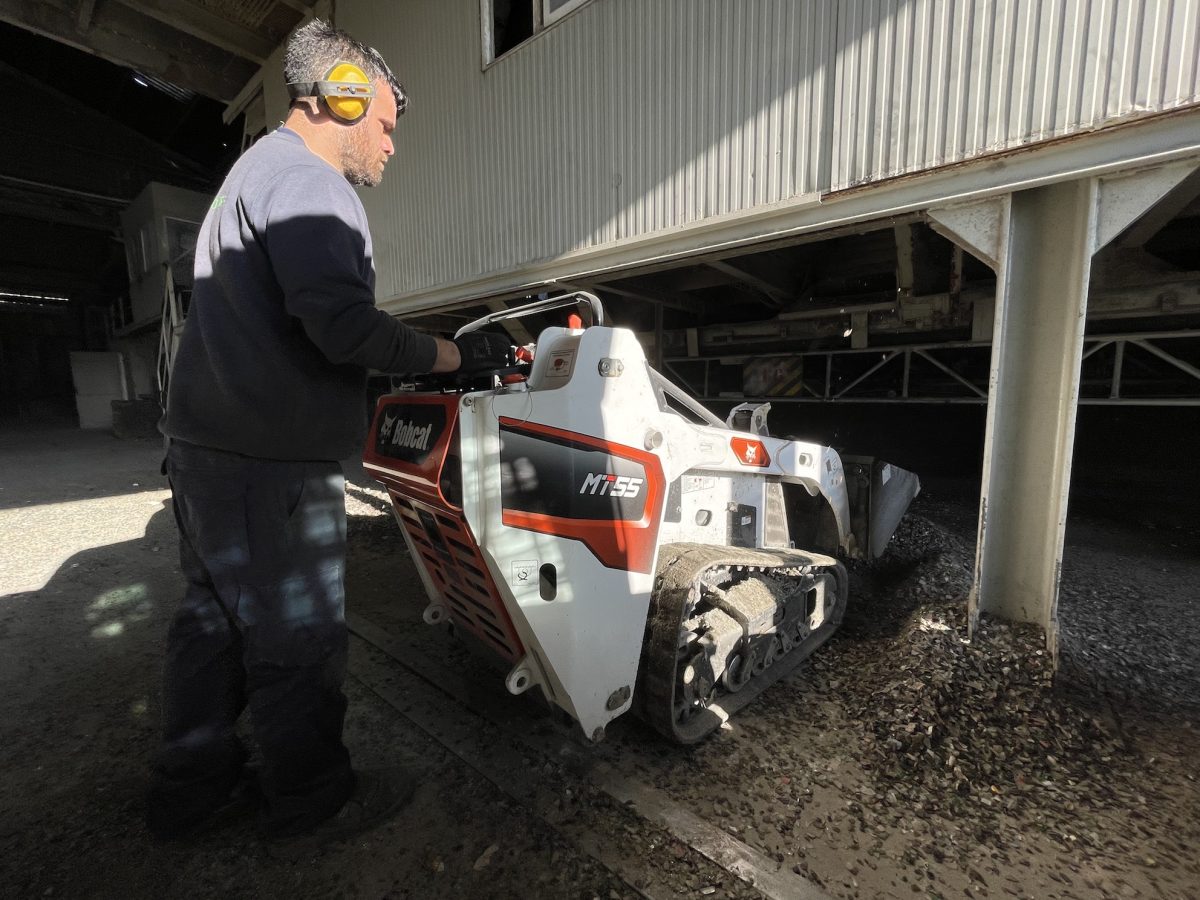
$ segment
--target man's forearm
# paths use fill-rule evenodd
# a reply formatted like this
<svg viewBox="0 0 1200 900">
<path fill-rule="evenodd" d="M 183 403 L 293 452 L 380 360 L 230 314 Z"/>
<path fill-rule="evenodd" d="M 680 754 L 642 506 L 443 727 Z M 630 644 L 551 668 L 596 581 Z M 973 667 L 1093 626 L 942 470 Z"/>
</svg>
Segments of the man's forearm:
<svg viewBox="0 0 1200 900">
<path fill-rule="evenodd" d="M 458 347 L 451 341 L 437 338 L 437 355 L 432 369 L 432 373 L 441 373 L 457 371 L 462 363 Z"/>
</svg>

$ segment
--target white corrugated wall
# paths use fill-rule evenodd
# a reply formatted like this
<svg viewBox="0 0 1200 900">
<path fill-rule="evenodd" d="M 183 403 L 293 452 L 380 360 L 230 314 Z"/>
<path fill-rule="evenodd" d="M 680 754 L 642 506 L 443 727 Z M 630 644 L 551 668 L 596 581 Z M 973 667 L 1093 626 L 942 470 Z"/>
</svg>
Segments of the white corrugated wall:
<svg viewBox="0 0 1200 900">
<path fill-rule="evenodd" d="M 380 189 L 363 193 L 373 225 L 380 296 L 391 297 L 501 271 L 569 252 L 639 237 L 819 191 L 820 146 L 829 136 L 824 107 L 834 21 L 830 4 L 817 0 L 596 0 L 481 72 L 479 0 L 415 0 L 393 3 L 342 0 L 337 23 L 381 48 L 412 95 L 413 104 L 397 128 L 397 154 Z"/>
<path fill-rule="evenodd" d="M 374 230 L 380 297 L 400 299 L 459 284 L 463 295 L 487 293 L 562 255 L 628 244 L 781 204 L 809 201 L 824 192 L 951 163 L 1198 102 L 1200 0 L 594 0 L 483 71 L 479 0 L 340 0 L 337 23 L 382 49 L 410 90 L 414 103 L 397 130 L 397 155 L 380 190 L 363 192 Z"/>
<path fill-rule="evenodd" d="M 834 97 L 832 189 L 926 169 L 1197 102 L 1200 53 L 1200 0 L 842 0 L 838 19 L 838 56 Z"/>
</svg>

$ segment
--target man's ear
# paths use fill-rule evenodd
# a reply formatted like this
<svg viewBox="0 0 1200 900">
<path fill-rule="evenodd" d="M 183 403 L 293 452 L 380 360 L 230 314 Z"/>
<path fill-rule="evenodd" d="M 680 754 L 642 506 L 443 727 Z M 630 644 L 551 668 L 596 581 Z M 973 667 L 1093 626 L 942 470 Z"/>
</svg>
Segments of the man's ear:
<svg viewBox="0 0 1200 900">
<path fill-rule="evenodd" d="M 320 115 L 321 111 L 316 97 L 300 97 L 292 99 L 292 108 L 300 108 L 304 110 L 307 115 L 314 118 Z"/>
</svg>

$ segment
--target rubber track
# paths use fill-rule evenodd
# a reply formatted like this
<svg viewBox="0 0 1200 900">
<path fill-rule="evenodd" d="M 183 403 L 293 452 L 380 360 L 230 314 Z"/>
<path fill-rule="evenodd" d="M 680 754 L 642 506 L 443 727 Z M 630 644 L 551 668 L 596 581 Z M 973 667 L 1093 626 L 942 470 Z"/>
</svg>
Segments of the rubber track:
<svg viewBox="0 0 1200 900">
<path fill-rule="evenodd" d="M 780 679 L 791 672 L 833 633 L 841 620 L 847 600 L 847 573 L 839 561 L 824 555 L 791 550 L 759 549 L 676 543 L 660 548 L 657 577 L 650 605 L 638 687 L 637 713 L 661 734 L 674 742 L 689 744 L 700 740 Z M 686 617 L 700 594 L 700 579 L 707 569 L 739 566 L 769 570 L 803 568 L 811 574 L 832 574 L 837 585 L 831 596 L 837 604 L 825 623 L 768 668 L 753 677 L 736 693 L 722 693 L 716 702 L 694 714 L 683 727 L 676 721 L 674 696 L 677 679 L 679 636 Z"/>
</svg>

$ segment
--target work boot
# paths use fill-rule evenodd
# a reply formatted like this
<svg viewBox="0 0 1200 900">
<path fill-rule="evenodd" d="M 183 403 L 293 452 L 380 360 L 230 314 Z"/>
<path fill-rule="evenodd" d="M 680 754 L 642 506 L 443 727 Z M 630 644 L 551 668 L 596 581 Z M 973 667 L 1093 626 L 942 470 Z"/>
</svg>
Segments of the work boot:
<svg viewBox="0 0 1200 900">
<path fill-rule="evenodd" d="M 355 771 L 355 789 L 351 796 L 337 813 L 324 820 L 306 828 L 295 829 L 289 828 L 270 830 L 268 838 L 282 848 L 313 849 L 367 832 L 391 818 L 411 799 L 415 789 L 415 779 L 401 768 Z"/>
<path fill-rule="evenodd" d="M 231 789 L 227 793 L 195 796 L 188 798 L 181 797 L 178 790 L 167 792 L 157 786 L 150 791 L 145 812 L 146 826 L 153 838 L 160 841 L 185 841 L 210 833 L 254 811 L 261 805 L 262 799 L 255 771 L 244 767 Z"/>
</svg>

